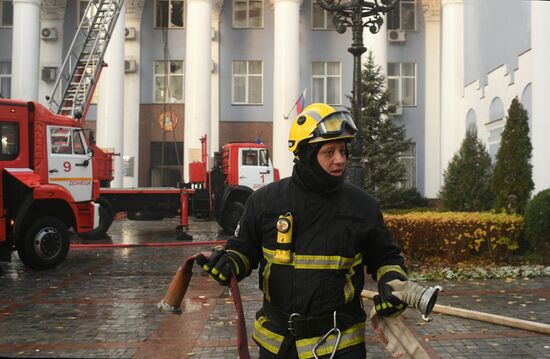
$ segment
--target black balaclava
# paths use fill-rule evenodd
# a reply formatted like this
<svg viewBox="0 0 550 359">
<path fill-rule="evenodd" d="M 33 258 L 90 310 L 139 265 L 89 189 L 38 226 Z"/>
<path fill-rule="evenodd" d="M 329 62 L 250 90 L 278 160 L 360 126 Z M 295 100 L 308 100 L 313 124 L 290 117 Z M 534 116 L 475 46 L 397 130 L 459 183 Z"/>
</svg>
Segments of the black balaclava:
<svg viewBox="0 0 550 359">
<path fill-rule="evenodd" d="M 311 144 L 303 143 L 298 146 L 299 159 L 297 156 L 294 161 L 295 163 L 293 177 L 297 179 L 298 183 L 315 193 L 324 194 L 333 192 L 340 188 L 344 181 L 344 175 L 338 176 L 333 176 L 324 170 L 319 163 L 317 159 L 317 155 L 323 144 L 328 143 L 325 142 Z"/>
</svg>

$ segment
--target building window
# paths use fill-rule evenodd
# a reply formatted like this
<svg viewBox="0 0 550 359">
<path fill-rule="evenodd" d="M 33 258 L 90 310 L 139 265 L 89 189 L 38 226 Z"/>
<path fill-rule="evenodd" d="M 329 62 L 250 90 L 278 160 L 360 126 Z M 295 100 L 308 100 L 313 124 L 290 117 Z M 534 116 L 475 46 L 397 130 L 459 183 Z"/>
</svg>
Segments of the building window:
<svg viewBox="0 0 550 359">
<path fill-rule="evenodd" d="M 312 62 L 312 103 L 321 102 L 333 105 L 341 105 L 341 62 Z"/>
<path fill-rule="evenodd" d="M 388 29 L 395 30 L 416 31 L 416 0 L 400 0 L 397 6 L 388 12 L 387 17 L 387 23 Z"/>
<path fill-rule="evenodd" d="M 263 0 L 233 0 L 233 28 L 263 28 Z"/>
<path fill-rule="evenodd" d="M 502 101 L 499 97 L 495 97 L 492 101 L 490 105 L 489 114 L 489 122 L 485 124 L 486 129 L 488 134 L 488 151 L 493 163 L 494 163 L 496 159 L 496 155 L 500 147 L 501 136 L 505 126 L 505 113 L 504 106 Z"/>
<path fill-rule="evenodd" d="M 262 61 L 233 61 L 232 66 L 232 78 L 233 82 L 232 86 L 233 90 L 232 99 L 232 104 L 263 104 L 263 98 L 262 90 L 263 86 L 263 65 Z"/>
<path fill-rule="evenodd" d="M 97 4 L 86 11 L 88 6 L 89 2 L 88 0 L 80 0 L 77 2 L 78 6 L 78 12 L 77 10 L 78 17 L 77 22 L 79 25 L 83 18 L 86 18 L 87 20 L 86 24 L 84 24 L 84 27 L 87 27 L 89 22 L 91 22 L 97 11 Z"/>
<path fill-rule="evenodd" d="M 160 28 L 184 28 L 184 23 L 185 13 L 184 15 L 185 4 L 183 0 L 156 0 L 155 11 L 155 27 Z"/>
<path fill-rule="evenodd" d="M 181 60 L 170 60 L 168 61 L 154 61 L 154 103 L 184 103 L 184 62 Z"/>
<path fill-rule="evenodd" d="M 397 106 L 416 106 L 416 63 L 388 63 L 388 89 L 390 93 L 390 103 Z"/>
<path fill-rule="evenodd" d="M 408 150 L 405 151 L 400 154 L 400 160 L 403 164 L 406 170 L 406 174 L 404 182 L 399 183 L 399 187 L 405 189 L 416 188 L 416 144 L 412 143 Z"/>
<path fill-rule="evenodd" d="M 13 26 L 13 4 L 12 0 L 0 0 L 0 26 L 5 27 L 9 27 Z"/>
<path fill-rule="evenodd" d="M 334 30 L 335 28 L 333 21 L 333 14 L 323 9 L 314 1 L 312 1 L 312 30 Z"/>
<path fill-rule="evenodd" d="M 0 61 L 0 98 L 11 98 L 11 61 Z"/>
</svg>

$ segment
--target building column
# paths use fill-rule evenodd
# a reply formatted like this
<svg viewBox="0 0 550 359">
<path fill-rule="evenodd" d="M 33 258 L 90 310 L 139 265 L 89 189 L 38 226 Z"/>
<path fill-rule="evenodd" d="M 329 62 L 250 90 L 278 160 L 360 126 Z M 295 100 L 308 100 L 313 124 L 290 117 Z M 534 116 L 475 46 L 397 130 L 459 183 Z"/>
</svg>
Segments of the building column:
<svg viewBox="0 0 550 359">
<path fill-rule="evenodd" d="M 368 60 L 368 53 L 372 51 L 376 65 L 380 66 L 382 74 L 387 78 L 387 58 L 388 48 L 386 14 L 382 14 L 384 22 L 378 33 L 374 34 L 371 33 L 368 27 L 363 29 L 363 36 L 366 49 L 367 47 L 367 51 L 362 57 L 362 67 Z"/>
<path fill-rule="evenodd" d="M 41 7 L 41 20 L 40 33 L 41 33 L 39 66 L 40 72 L 38 94 L 38 99 L 43 105 L 48 106 L 45 96 L 51 96 L 54 85 L 64 59 L 63 47 L 64 31 L 63 27 L 67 0 L 51 0 L 49 1 L 43 1 Z M 46 34 L 50 34 L 50 36 L 42 36 Z"/>
<path fill-rule="evenodd" d="M 294 117 L 285 118 L 289 109 L 293 107 L 300 95 L 299 80 L 300 52 L 299 31 L 300 10 L 301 0 L 272 0 L 274 8 L 274 63 L 273 76 L 274 80 L 273 87 L 273 152 L 272 156 L 275 167 L 279 169 L 281 178 L 290 176 L 292 172 L 294 155 L 288 149 L 288 136 Z"/>
<path fill-rule="evenodd" d="M 125 61 L 136 62 L 136 68 L 130 72 L 125 73 L 124 90 L 124 112 L 123 135 L 123 162 L 124 170 L 123 185 L 125 188 L 134 187 L 138 187 L 139 169 L 139 146 L 140 134 L 139 130 L 140 108 L 140 75 L 141 71 L 140 60 L 140 49 L 141 19 L 145 0 L 126 0 L 125 27 L 125 36 L 127 30 L 129 35 L 125 40 Z M 120 16 L 124 16 L 122 12 Z"/>
<path fill-rule="evenodd" d="M 139 171 L 139 121 L 140 93 L 140 78 L 141 68 L 140 63 L 141 35 L 141 15 L 145 4 L 145 0 L 126 0 L 126 13 L 124 35 L 125 33 L 125 43 L 124 56 L 127 61 L 135 61 L 136 65 L 136 69 L 125 74 L 124 79 L 124 121 L 123 132 L 124 144 L 123 161 L 124 171 L 123 186 L 127 188 L 130 187 L 138 187 Z"/>
<path fill-rule="evenodd" d="M 39 43 L 40 25 L 40 0 L 13 0 L 13 25 L 12 48 L 12 68 L 11 97 L 15 99 L 20 99 L 30 101 L 38 100 L 39 63 L 40 51 Z"/>
<path fill-rule="evenodd" d="M 441 18 L 440 14 L 441 8 L 440 0 L 423 0 L 422 4 L 424 13 L 425 25 L 425 57 L 426 61 L 425 66 L 425 134 L 424 138 L 425 148 L 424 153 L 425 170 L 424 175 L 425 179 L 424 196 L 428 198 L 437 198 L 441 185 L 441 143 L 442 139 L 440 136 L 441 131 L 440 122 L 440 92 L 441 88 L 440 75 L 441 66 L 440 59 L 441 45 L 440 47 Z"/>
<path fill-rule="evenodd" d="M 104 58 L 107 67 L 103 69 L 99 83 L 99 94 L 97 128 L 97 145 L 101 148 L 121 155 L 114 157 L 114 178 L 110 186 L 119 188 L 123 186 L 123 177 L 124 173 L 123 162 L 124 148 L 123 144 L 124 128 L 124 99 L 125 85 L 124 59 L 125 53 L 124 49 L 125 41 L 125 5 L 123 5 L 112 34 Z"/>
<path fill-rule="evenodd" d="M 201 145 L 200 138 L 206 134 L 208 142 L 211 142 L 211 109 L 212 105 L 211 94 L 211 70 L 212 66 L 211 45 L 212 0 L 188 0 L 187 5 L 185 74 L 185 112 L 184 135 L 184 167 L 183 171 L 185 182 L 189 182 L 189 163 L 201 160 Z"/>
<path fill-rule="evenodd" d="M 441 58 L 441 117 L 440 121 L 441 127 L 440 137 L 441 145 L 440 177 L 442 182 L 443 174 L 453 156 L 460 147 L 460 143 L 465 133 L 461 130 L 465 127 L 461 124 L 466 122 L 461 107 L 463 92 L 464 37 L 464 5 L 463 0 L 442 0 L 442 23 Z"/>
<path fill-rule="evenodd" d="M 220 151 L 219 135 L 220 101 L 219 95 L 220 93 L 220 75 L 219 71 L 220 57 L 220 16 L 223 4 L 223 0 L 213 0 L 212 18 L 211 51 L 212 60 L 211 79 L 211 135 L 209 139 L 209 155 L 212 159 L 214 152 Z"/>
<path fill-rule="evenodd" d="M 549 158 L 550 150 L 550 142 L 548 138 L 550 135 L 550 102 L 548 98 L 550 91 L 550 43 L 548 39 L 549 30 L 548 21 L 550 17 L 550 2 L 546 1 L 533 1 L 531 4 L 531 49 L 533 58 L 532 67 L 533 78 L 532 81 L 532 127 L 531 132 L 532 136 L 533 154 L 532 160 L 533 170 L 533 179 L 535 187 L 533 195 L 545 189 L 550 188 L 550 162 Z"/>
</svg>

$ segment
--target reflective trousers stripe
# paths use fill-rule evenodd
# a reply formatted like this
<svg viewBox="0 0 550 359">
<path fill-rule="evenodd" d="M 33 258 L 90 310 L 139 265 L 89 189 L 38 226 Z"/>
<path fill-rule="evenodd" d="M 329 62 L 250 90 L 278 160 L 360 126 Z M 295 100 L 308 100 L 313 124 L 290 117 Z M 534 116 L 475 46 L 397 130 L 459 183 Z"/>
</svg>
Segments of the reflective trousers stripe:
<svg viewBox="0 0 550 359">
<path fill-rule="evenodd" d="M 262 316 L 255 320 L 254 324 L 253 339 L 257 342 L 264 348 L 274 354 L 278 354 L 282 343 L 285 337 L 269 330 L 263 327 L 263 324 L 268 321 L 267 317 Z"/>
<path fill-rule="evenodd" d="M 337 349 L 340 350 L 355 345 L 359 344 L 364 342 L 366 324 L 364 323 L 359 323 L 341 332 L 341 339 Z M 299 359 L 307 359 L 314 358 L 313 353 L 313 349 L 316 344 L 322 337 L 317 337 L 297 340 L 296 345 Z M 330 354 L 333 352 L 337 337 L 334 335 L 329 335 L 325 343 L 316 349 L 317 356 Z"/>
<path fill-rule="evenodd" d="M 262 325 L 269 320 L 264 316 L 260 316 L 254 323 L 253 339 L 264 348 L 277 356 L 285 336 L 273 332 Z M 341 332 L 341 339 L 337 349 L 339 350 L 359 344 L 364 342 L 366 326 L 365 322 L 361 322 Z M 323 336 L 315 337 L 296 340 L 296 348 L 300 359 L 307 359 L 314 358 L 313 353 L 313 349 L 316 344 Z M 317 348 L 316 354 L 320 355 L 326 355 L 332 353 L 336 340 L 336 335 L 330 335 L 324 344 Z"/>
</svg>

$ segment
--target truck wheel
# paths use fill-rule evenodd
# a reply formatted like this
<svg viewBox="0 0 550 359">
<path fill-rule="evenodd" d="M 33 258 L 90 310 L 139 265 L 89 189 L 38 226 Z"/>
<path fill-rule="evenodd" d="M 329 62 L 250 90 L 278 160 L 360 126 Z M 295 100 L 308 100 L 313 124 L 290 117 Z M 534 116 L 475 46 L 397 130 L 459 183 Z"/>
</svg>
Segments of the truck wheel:
<svg viewBox="0 0 550 359">
<path fill-rule="evenodd" d="M 234 234 L 234 233 L 245 207 L 243 203 L 236 201 L 228 204 L 225 209 L 223 215 L 223 229 L 226 234 Z"/>
<path fill-rule="evenodd" d="M 34 222 L 24 236 L 23 240 L 17 248 L 20 259 L 28 266 L 36 270 L 49 269 L 56 267 L 64 260 L 68 253 L 69 249 L 69 233 L 67 227 L 58 219 L 54 217 L 43 217 Z"/>
<path fill-rule="evenodd" d="M 107 237 L 107 232 L 113 222 L 114 216 L 112 212 L 102 203 L 100 203 L 99 212 L 99 224 L 97 228 L 91 231 L 79 234 L 81 237 L 87 239 L 96 239 L 103 238 Z"/>
</svg>

